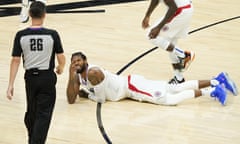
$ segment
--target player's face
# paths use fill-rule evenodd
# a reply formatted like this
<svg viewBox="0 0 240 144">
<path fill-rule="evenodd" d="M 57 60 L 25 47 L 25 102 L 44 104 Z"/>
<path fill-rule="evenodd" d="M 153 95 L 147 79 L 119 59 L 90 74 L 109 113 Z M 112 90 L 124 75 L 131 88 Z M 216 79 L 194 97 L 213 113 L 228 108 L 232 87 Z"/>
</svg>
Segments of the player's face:
<svg viewBox="0 0 240 144">
<path fill-rule="evenodd" d="M 86 70 L 87 66 L 88 65 L 86 60 L 84 60 L 79 56 L 74 56 L 72 59 L 71 64 L 72 62 L 72 67 L 74 67 L 77 72 L 77 73 L 81 73 Z"/>
</svg>

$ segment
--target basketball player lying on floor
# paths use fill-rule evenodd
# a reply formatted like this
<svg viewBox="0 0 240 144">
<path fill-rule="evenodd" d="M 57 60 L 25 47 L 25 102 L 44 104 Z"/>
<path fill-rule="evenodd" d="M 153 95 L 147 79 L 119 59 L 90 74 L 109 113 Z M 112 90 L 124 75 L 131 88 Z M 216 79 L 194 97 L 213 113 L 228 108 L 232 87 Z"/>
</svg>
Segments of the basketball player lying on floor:
<svg viewBox="0 0 240 144">
<path fill-rule="evenodd" d="M 87 61 L 87 57 L 81 52 L 77 52 L 72 54 L 71 60 L 71 64 L 69 70 L 69 79 L 67 89 L 67 95 L 68 103 L 73 104 L 76 100 L 78 94 L 81 97 L 85 97 L 97 102 L 103 103 L 106 101 L 119 101 L 125 98 L 128 98 L 140 101 L 147 102 L 155 104 L 168 105 L 176 105 L 184 100 L 198 97 L 207 95 L 213 97 L 219 101 L 223 105 L 225 105 L 227 93 L 227 90 L 231 92 L 233 95 L 237 95 L 238 91 L 236 86 L 233 80 L 231 80 L 227 73 L 223 72 L 214 78 L 210 80 L 192 80 L 179 84 L 170 84 L 166 81 L 156 80 L 150 80 L 146 79 L 142 76 L 138 75 L 130 75 L 126 77 L 124 76 L 114 74 L 97 66 L 89 65 Z"/>
</svg>

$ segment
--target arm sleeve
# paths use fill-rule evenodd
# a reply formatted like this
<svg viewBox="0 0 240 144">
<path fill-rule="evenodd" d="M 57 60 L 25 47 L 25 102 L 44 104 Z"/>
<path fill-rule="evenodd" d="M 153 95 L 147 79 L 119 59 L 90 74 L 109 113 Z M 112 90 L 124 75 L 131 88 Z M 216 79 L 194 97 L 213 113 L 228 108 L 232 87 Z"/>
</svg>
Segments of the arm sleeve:
<svg viewBox="0 0 240 144">
<path fill-rule="evenodd" d="M 18 32 L 15 36 L 14 43 L 13 42 L 12 56 L 20 57 L 22 53 L 22 50 L 20 42 L 20 35 Z"/>
<path fill-rule="evenodd" d="M 59 53 L 63 53 L 65 51 L 63 49 L 61 40 L 59 35 L 57 31 L 55 31 L 54 36 L 54 40 L 55 38 L 54 42 L 54 46 L 55 52 L 59 54 Z"/>
</svg>

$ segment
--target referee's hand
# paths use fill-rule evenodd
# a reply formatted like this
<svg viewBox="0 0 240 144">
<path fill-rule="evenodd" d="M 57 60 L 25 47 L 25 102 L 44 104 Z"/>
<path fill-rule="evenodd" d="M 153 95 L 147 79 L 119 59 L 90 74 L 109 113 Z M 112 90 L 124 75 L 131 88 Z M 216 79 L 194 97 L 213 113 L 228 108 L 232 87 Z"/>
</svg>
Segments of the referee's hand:
<svg viewBox="0 0 240 144">
<path fill-rule="evenodd" d="M 7 97 L 10 101 L 11 99 L 12 101 L 13 95 L 14 88 L 11 86 L 9 86 L 7 90 Z"/>
<path fill-rule="evenodd" d="M 58 74 L 62 74 L 63 72 L 63 67 L 59 65 L 59 66 L 56 67 L 56 73 Z"/>
</svg>

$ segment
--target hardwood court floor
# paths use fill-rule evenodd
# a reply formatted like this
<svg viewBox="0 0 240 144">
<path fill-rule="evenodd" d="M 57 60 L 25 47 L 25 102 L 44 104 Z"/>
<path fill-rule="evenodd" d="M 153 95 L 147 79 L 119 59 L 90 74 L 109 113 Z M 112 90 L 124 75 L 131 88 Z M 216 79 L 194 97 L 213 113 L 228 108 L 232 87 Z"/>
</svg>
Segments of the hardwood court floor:
<svg viewBox="0 0 240 144">
<path fill-rule="evenodd" d="M 68 69 L 71 53 L 78 51 L 82 51 L 86 53 L 90 63 L 99 65 L 113 72 L 116 72 L 134 58 L 146 51 L 154 47 L 145 38 L 146 33 L 141 27 L 141 22 L 145 12 L 149 4 L 149 1 L 141 1 L 139 2 L 125 3 L 110 5 L 104 5 L 82 8 L 77 8 L 73 10 L 105 10 L 105 13 L 49 13 L 46 19 L 45 26 L 57 29 L 61 36 L 67 60 L 66 68 L 63 74 L 58 76 L 56 105 L 52 121 L 47 140 L 47 144 L 104 144 L 105 142 L 98 128 L 96 118 L 96 103 L 86 99 L 78 99 L 76 104 L 71 105 L 67 104 L 65 91 L 68 77 Z M 105 130 L 114 144 L 205 144 L 240 144 L 240 96 L 236 96 L 228 95 L 227 106 L 221 106 L 220 104 L 209 97 L 202 97 L 198 99 L 187 100 L 176 106 L 162 106 L 126 100 L 119 102 L 107 102 L 102 107 L 102 117 Z M 188 38 L 179 41 L 179 46 L 187 50 L 192 50 L 196 52 L 196 58 L 189 70 L 185 72 L 186 79 L 207 79 L 211 78 L 222 71 L 227 71 L 231 77 L 235 80 L 238 86 L 240 85 L 240 61 L 239 57 L 240 49 L 240 23 L 239 19 L 230 21 L 213 26 L 191 34 Z M 11 101 L 6 100 L 6 91 L 8 83 L 9 69 L 13 39 L 16 31 L 25 27 L 30 23 L 24 24 L 19 23 L 19 15 L 5 17 L 0 17 L 0 125 L 0 144 L 22 144 L 27 143 L 26 132 L 23 121 L 25 110 L 25 96 L 23 76 L 24 71 L 21 64 L 16 80 L 15 85 L 14 99 Z M 225 1 L 221 0 L 198 0 L 194 1 L 195 10 L 190 28 L 191 31 L 206 25 L 240 15 L 240 8 L 239 10 L 240 0 Z M 151 79 L 159 79 L 168 80 L 172 75 L 172 71 L 167 53 L 160 49 L 158 49 L 144 57 L 125 70 L 121 75 L 126 75 L 130 73 L 140 74 Z M 48 6 L 70 2 L 82 2 L 75 0 L 49 0 Z M 152 16 L 152 20 L 156 20 L 163 11 L 161 6 Z M 20 6 L 20 4 L 15 4 L 7 6 Z M 2 7 L 7 5 L 0 5 Z"/>
</svg>

